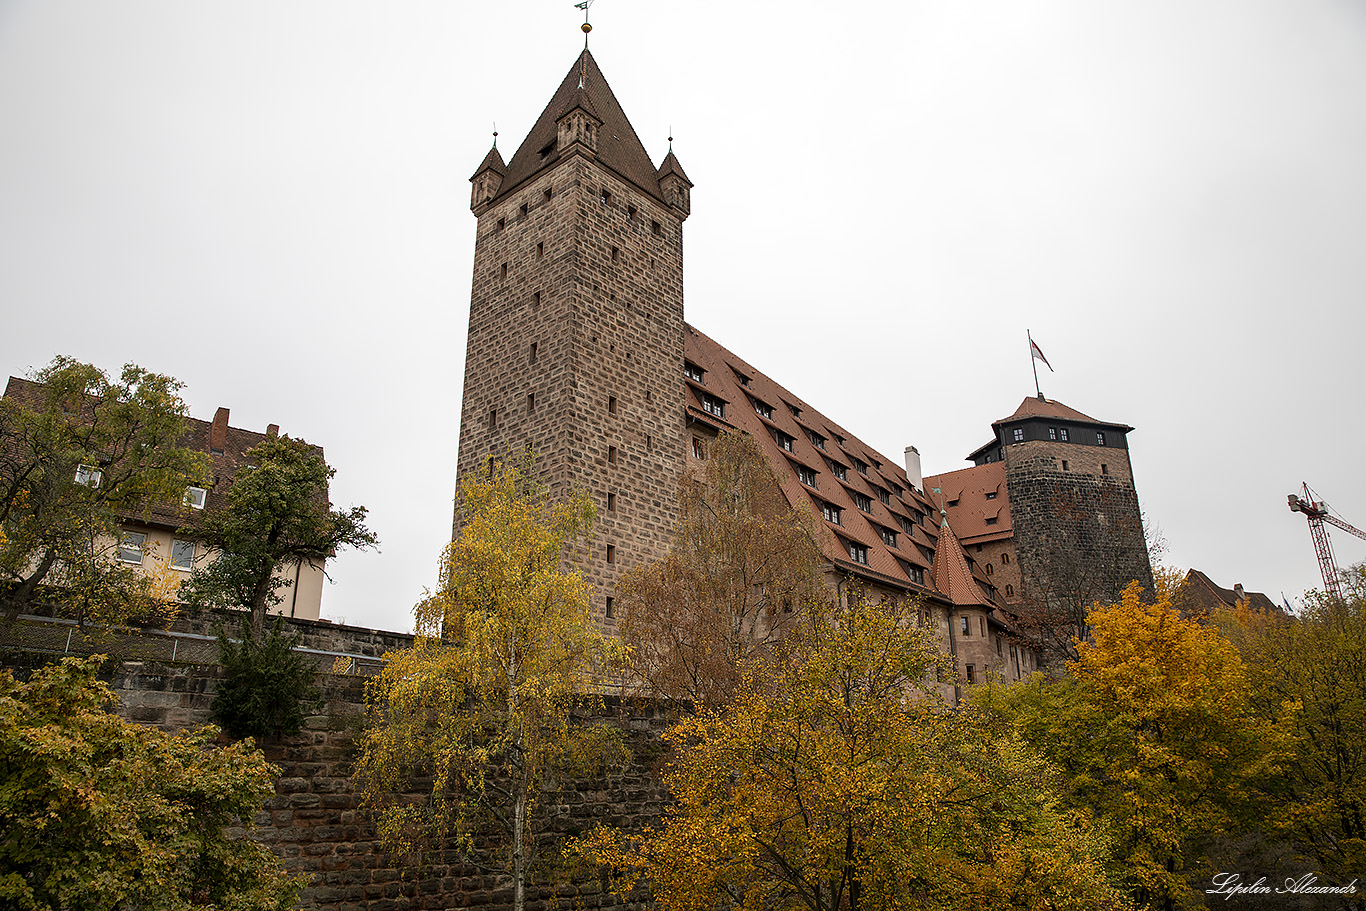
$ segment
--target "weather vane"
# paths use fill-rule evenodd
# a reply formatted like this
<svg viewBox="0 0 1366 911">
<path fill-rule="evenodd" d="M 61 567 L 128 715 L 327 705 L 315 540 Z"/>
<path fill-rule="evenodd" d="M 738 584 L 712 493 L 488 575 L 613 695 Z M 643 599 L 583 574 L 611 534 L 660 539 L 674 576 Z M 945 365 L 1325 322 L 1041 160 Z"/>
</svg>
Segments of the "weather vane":
<svg viewBox="0 0 1366 911">
<path fill-rule="evenodd" d="M 581 0 L 581 2 L 575 4 L 575 8 L 582 10 L 584 13 L 584 23 L 580 26 L 585 36 L 585 50 L 588 46 L 588 36 L 592 29 L 592 25 L 589 21 L 589 9 L 595 0 Z"/>
</svg>

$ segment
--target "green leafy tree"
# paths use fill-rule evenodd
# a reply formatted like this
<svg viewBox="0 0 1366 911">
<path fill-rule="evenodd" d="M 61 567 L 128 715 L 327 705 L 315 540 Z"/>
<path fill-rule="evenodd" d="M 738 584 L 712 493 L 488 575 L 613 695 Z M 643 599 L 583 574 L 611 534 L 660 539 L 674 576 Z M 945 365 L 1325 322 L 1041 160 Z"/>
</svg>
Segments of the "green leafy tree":
<svg viewBox="0 0 1366 911">
<path fill-rule="evenodd" d="M 1114 837 L 1119 875 L 1138 904 L 1155 909 L 1200 907 L 1202 896 L 1189 885 L 1210 873 L 1202 868 L 1202 843 L 1209 838 L 1238 830 L 1257 788 L 1276 774 L 1277 737 L 1253 715 L 1245 666 L 1233 646 L 1215 630 L 1180 616 L 1163 592 L 1154 604 L 1144 604 L 1136 582 L 1116 605 L 1096 606 L 1086 619 L 1093 639 L 1078 643 L 1068 677 L 1051 682 L 1039 677 L 1004 690 L 983 690 L 980 700 L 1010 718 L 1026 738 L 1065 771 L 1075 807 L 1095 813 Z"/>
<path fill-rule="evenodd" d="M 165 609 L 155 579 L 116 560 L 122 523 L 157 505 L 180 505 L 187 487 L 202 483 L 207 470 L 205 455 L 181 446 L 189 425 L 178 381 L 128 364 L 116 379 L 93 366 L 60 356 L 0 401 L 0 604 L 8 623 L 41 600 L 68 608 L 82 621 L 120 622 L 133 616 Z"/>
<path fill-rule="evenodd" d="M 722 706 L 738 690 L 746 664 L 771 652 L 811 604 L 829 599 L 822 572 L 823 561 L 814 542 L 811 515 L 788 505 L 767 457 L 752 438 L 738 434 L 722 434 L 712 447 L 700 475 L 685 479 L 680 490 L 680 517 L 670 554 L 662 560 L 636 569 L 619 582 L 622 642 L 628 647 L 631 672 L 651 693 L 704 706 Z"/>
<path fill-rule="evenodd" d="M 37 671 L 26 684 L 0 672 L 0 906 L 33 911 L 148 909 L 236 909 L 292 909 L 299 882 L 282 872 L 268 848 L 228 829 L 251 819 L 274 789 L 275 770 L 249 742 L 214 748 L 215 728 L 172 734 L 124 721 L 111 712 L 115 695 L 95 678 L 103 656 L 86 659 L 70 659 Z"/>
<path fill-rule="evenodd" d="M 343 547 L 372 548 L 378 544 L 376 536 L 365 526 L 366 508 L 333 509 L 328 499 L 328 484 L 336 471 L 327 465 L 320 450 L 302 441 L 285 436 L 268 438 L 246 452 L 246 465 L 238 471 L 227 493 L 225 507 L 207 514 L 197 533 L 209 547 L 212 558 L 195 571 L 183 590 L 186 602 L 199 607 L 249 608 L 253 636 L 263 636 L 267 608 L 282 601 L 280 590 L 290 583 L 284 570 L 297 564 L 322 565 L 327 558 Z"/>
<path fill-rule="evenodd" d="M 1066 812 L 1054 788 L 1055 772 L 1021 741 L 983 715 L 949 712 L 928 680 L 952 668 L 939 651 L 933 629 L 919 623 L 914 603 L 872 603 L 855 597 L 847 606 L 810 614 L 803 629 L 788 632 L 779 660 L 763 663 L 727 707 L 684 719 L 666 735 L 676 752 L 665 778 L 674 800 L 661 825 L 634 836 L 599 828 L 573 848 L 614 873 L 613 890 L 627 897 L 643 882 L 663 909 L 741 909 L 808 908 L 817 911 L 991 907 L 1070 909 L 1117 907 L 1121 902 L 1103 872 L 1105 840 Z"/>
<path fill-rule="evenodd" d="M 307 711 L 321 706 L 321 691 L 316 684 L 316 667 L 308 657 L 294 650 L 301 637 L 285 632 L 283 618 L 277 618 L 267 634 L 260 638 L 253 637 L 246 623 L 242 624 L 240 640 L 233 642 L 220 628 L 219 635 L 220 660 L 225 675 L 215 695 L 211 710 L 214 719 L 232 736 L 262 739 L 296 733 L 302 729 Z"/>
<path fill-rule="evenodd" d="M 1287 742 L 1283 771 L 1265 785 L 1274 806 L 1262 821 L 1273 833 L 1282 835 L 1313 858 L 1324 881 L 1344 885 L 1359 877 L 1366 868 L 1366 566 L 1358 565 L 1344 573 L 1342 598 L 1311 591 L 1299 615 L 1263 614 L 1243 605 L 1213 617 L 1245 657 L 1254 707 L 1268 729 L 1284 729 Z M 1359 908 L 1366 904 L 1359 894 L 1343 904 Z"/>
<path fill-rule="evenodd" d="M 490 463 L 487 471 L 465 477 L 460 494 L 461 532 L 443 556 L 440 588 L 416 607 L 417 641 L 412 649 L 388 654 L 385 670 L 368 685 L 369 726 L 362 739 L 356 779 L 365 804 L 374 810 L 385 848 L 405 853 L 423 846 L 453 843 L 476 865 L 484 860 L 474 849 L 475 834 L 490 831 L 501 837 L 504 854 L 498 868 L 512 873 L 515 908 L 521 911 L 537 852 L 540 801 L 551 780 L 564 780 L 620 753 L 618 738 L 606 727 L 571 722 L 571 710 L 589 703 L 595 673 L 609 647 L 590 620 L 587 585 L 578 573 L 561 569 L 567 544 L 588 531 L 593 515 L 592 503 L 580 492 L 566 502 L 552 502 L 527 461 L 521 464 Z M 413 803 L 402 796 L 415 780 L 429 782 L 423 802 Z"/>
</svg>

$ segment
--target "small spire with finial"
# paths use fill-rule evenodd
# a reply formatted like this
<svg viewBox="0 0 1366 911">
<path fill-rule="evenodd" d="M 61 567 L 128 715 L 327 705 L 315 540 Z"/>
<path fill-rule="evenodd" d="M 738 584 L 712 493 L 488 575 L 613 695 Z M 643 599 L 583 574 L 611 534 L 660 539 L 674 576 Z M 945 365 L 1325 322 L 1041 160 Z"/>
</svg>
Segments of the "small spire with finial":
<svg viewBox="0 0 1366 911">
<path fill-rule="evenodd" d="M 580 26 L 585 38 L 584 49 L 588 50 L 588 38 L 589 34 L 592 30 L 592 26 L 589 20 L 589 8 L 595 0 L 581 0 L 581 2 L 575 4 L 576 8 L 581 9 L 584 13 L 584 23 Z M 580 87 L 582 87 L 582 76 L 581 83 Z"/>
<path fill-rule="evenodd" d="M 672 128 L 670 125 L 669 129 L 668 144 L 669 142 L 668 149 L 669 153 L 672 153 L 672 142 L 674 137 L 672 135 Z"/>
<path fill-rule="evenodd" d="M 496 149 L 497 147 L 497 142 L 498 132 L 496 128 L 496 122 L 494 122 L 494 127 L 492 135 L 493 137 L 493 148 Z"/>
</svg>

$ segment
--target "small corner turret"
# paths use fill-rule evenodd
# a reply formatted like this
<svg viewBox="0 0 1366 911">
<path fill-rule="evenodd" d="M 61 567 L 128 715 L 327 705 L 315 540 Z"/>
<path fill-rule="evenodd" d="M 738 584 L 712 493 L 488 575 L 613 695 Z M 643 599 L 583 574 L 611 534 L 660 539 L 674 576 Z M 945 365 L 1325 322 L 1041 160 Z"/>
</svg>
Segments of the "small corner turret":
<svg viewBox="0 0 1366 911">
<path fill-rule="evenodd" d="M 657 175 L 661 190 L 667 203 L 678 212 L 681 221 L 686 219 L 690 213 L 690 190 L 694 186 L 681 167 L 670 146 L 669 152 L 658 170 Z"/>
<path fill-rule="evenodd" d="M 505 164 L 497 148 L 495 144 L 488 153 L 470 180 L 472 184 L 471 209 L 476 216 L 482 215 L 498 192 L 502 184 L 506 171 Z"/>
</svg>

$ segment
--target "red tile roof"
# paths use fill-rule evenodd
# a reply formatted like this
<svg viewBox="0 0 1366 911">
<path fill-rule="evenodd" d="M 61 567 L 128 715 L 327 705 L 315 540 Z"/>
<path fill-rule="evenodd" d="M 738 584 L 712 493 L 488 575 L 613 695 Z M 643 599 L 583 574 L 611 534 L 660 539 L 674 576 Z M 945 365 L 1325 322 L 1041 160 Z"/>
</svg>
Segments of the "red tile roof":
<svg viewBox="0 0 1366 911">
<path fill-rule="evenodd" d="M 946 522 L 940 528 L 939 545 L 936 550 L 933 569 L 936 586 L 953 605 L 960 606 L 981 606 L 989 608 L 995 607 L 978 584 L 969 565 L 969 558 L 950 527 Z"/>
<path fill-rule="evenodd" d="M 960 541 L 972 543 L 1009 538 L 1013 533 L 1006 478 L 1005 463 L 997 461 L 924 478 L 926 491 L 940 488 L 951 527 Z M 988 525 L 988 518 L 997 520 Z"/>
<path fill-rule="evenodd" d="M 1126 425 L 1097 420 L 1058 401 L 1049 399 L 1041 399 L 1037 396 L 1027 396 L 1013 414 L 993 422 L 993 426 L 1030 417 L 1048 417 L 1114 427 L 1123 427 L 1127 432 L 1135 429 Z"/>
<path fill-rule="evenodd" d="M 922 492 L 914 489 L 901 466 L 881 455 L 779 384 L 691 325 L 685 331 L 685 358 L 704 371 L 703 382 L 689 381 L 688 414 L 719 424 L 711 415 L 700 414 L 691 398 L 699 389 L 727 402 L 723 422 L 757 439 L 776 469 L 784 494 L 791 504 L 812 510 L 820 518 L 820 505 L 825 502 L 839 509 L 841 522 L 818 521 L 818 541 L 827 559 L 839 569 L 916 591 L 923 588 L 912 582 L 910 566 L 925 571 L 926 588 L 935 578 L 931 570 L 939 534 L 935 519 L 937 511 Z M 816 472 L 814 488 L 802 483 L 796 471 L 799 464 Z M 851 561 L 849 544 L 867 548 L 867 565 Z M 830 467 L 832 462 L 845 468 L 842 481 Z M 895 536 L 895 547 L 884 540 L 883 529 Z M 754 403 L 763 405 L 762 415 Z"/>
</svg>

